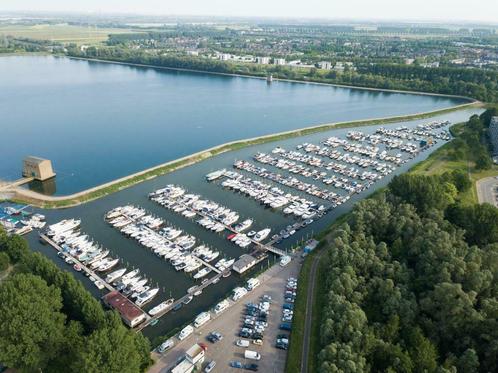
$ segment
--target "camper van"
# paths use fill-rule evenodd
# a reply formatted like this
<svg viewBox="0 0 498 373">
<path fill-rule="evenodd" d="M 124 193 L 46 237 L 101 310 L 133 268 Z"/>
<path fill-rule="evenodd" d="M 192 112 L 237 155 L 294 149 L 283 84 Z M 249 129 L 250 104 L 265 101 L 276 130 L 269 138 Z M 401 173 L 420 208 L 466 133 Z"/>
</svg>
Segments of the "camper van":
<svg viewBox="0 0 498 373">
<path fill-rule="evenodd" d="M 288 264 L 290 263 L 291 259 L 291 257 L 287 255 L 283 256 L 282 256 L 280 260 L 280 266 L 284 267 Z"/>
<path fill-rule="evenodd" d="M 184 328 L 182 329 L 178 335 L 178 338 L 180 341 L 185 339 L 186 338 L 191 334 L 192 334 L 194 330 L 193 326 L 189 324 Z"/>
<path fill-rule="evenodd" d="M 243 297 L 243 296 L 247 294 L 247 290 L 245 288 L 241 287 L 238 287 L 233 290 L 233 298 L 232 296 L 233 301 L 236 301 Z"/>
<path fill-rule="evenodd" d="M 229 307 L 229 303 L 227 299 L 225 299 L 217 304 L 214 308 L 214 312 L 215 314 L 219 314 Z"/>
<path fill-rule="evenodd" d="M 246 288 L 248 291 L 252 291 L 254 289 L 258 286 L 260 285 L 260 283 L 259 279 L 255 278 L 251 278 L 247 281 Z"/>
<path fill-rule="evenodd" d="M 211 316 L 209 312 L 203 312 L 199 314 L 194 321 L 194 325 L 197 329 L 198 328 L 203 325 L 211 319 Z"/>
</svg>

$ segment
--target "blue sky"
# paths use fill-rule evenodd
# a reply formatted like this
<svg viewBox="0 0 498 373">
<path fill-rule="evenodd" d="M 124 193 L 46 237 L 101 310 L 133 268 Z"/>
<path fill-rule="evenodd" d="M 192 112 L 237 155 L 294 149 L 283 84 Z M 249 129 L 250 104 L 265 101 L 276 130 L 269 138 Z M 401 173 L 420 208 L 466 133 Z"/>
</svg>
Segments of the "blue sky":
<svg viewBox="0 0 498 373">
<path fill-rule="evenodd" d="M 338 0 L 181 0 L 4 0 L 0 0 L 0 10 L 66 11 L 108 13 L 116 12 L 123 13 L 168 15 L 210 15 L 233 16 L 300 17 L 356 19 L 389 19 L 412 20 L 416 19 L 433 20 L 461 20 L 480 21 L 498 23 L 498 0 Z"/>
</svg>

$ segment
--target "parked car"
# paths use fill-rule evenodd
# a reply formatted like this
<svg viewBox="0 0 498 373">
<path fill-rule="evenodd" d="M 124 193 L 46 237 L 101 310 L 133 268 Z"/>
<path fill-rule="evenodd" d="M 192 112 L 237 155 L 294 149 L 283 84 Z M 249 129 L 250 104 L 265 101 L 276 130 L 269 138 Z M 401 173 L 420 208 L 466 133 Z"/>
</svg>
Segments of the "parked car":
<svg viewBox="0 0 498 373">
<path fill-rule="evenodd" d="M 230 364 L 231 367 L 236 368 L 242 368 L 243 366 L 243 364 L 241 362 L 237 361 L 231 361 Z"/>
<path fill-rule="evenodd" d="M 289 323 L 282 323 L 279 325 L 279 329 L 289 331 L 291 331 L 291 324 Z"/>
<path fill-rule="evenodd" d="M 214 368 L 216 365 L 216 363 L 213 359 L 211 362 L 210 361 L 206 367 L 205 366 L 204 372 L 207 373 L 211 372 Z"/>
<path fill-rule="evenodd" d="M 258 365 L 256 364 L 247 364 L 243 367 L 247 370 L 254 371 L 258 371 Z"/>
<path fill-rule="evenodd" d="M 247 340 L 241 339 L 239 339 L 236 341 L 236 345 L 240 347 L 244 347 L 244 348 L 249 346 L 250 344 L 251 343 Z"/>
</svg>

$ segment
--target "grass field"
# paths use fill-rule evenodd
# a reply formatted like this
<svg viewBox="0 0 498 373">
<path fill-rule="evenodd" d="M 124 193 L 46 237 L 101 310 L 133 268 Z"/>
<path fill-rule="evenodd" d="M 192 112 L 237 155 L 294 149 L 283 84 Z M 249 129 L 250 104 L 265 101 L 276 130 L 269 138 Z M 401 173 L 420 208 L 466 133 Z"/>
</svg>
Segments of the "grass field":
<svg viewBox="0 0 498 373">
<path fill-rule="evenodd" d="M 55 25 L 41 24 L 39 25 L 8 25 L 0 26 L 0 35 L 7 35 L 17 37 L 22 37 L 40 40 L 48 40 L 65 43 L 88 44 L 97 44 L 107 40 L 109 34 L 114 34 L 129 33 L 134 31 L 128 29 L 114 28 L 101 28 L 74 26 L 65 24 Z"/>
</svg>

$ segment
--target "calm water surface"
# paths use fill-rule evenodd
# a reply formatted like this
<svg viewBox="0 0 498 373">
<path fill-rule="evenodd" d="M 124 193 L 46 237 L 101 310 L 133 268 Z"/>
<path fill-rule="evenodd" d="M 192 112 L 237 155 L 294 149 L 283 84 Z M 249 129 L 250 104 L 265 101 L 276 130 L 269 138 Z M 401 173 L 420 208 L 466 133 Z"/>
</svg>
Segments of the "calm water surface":
<svg viewBox="0 0 498 373">
<path fill-rule="evenodd" d="M 463 102 L 461 100 L 428 96 L 379 92 L 296 83 L 278 82 L 268 85 L 263 80 L 153 69 L 74 60 L 48 56 L 44 57 L 0 57 L 0 122 L 3 156 L 0 165 L 0 179 L 16 179 L 20 176 L 22 159 L 27 155 L 34 155 L 51 159 L 57 174 L 55 187 L 49 185 L 47 193 L 64 194 L 76 192 L 129 174 L 224 142 L 299 128 L 315 124 L 408 114 L 444 108 Z"/>
<path fill-rule="evenodd" d="M 198 237 L 198 242 L 203 242 L 223 252 L 223 256 L 237 258 L 246 251 L 228 242 L 223 234 L 218 234 L 206 231 L 194 222 L 163 208 L 147 198 L 147 194 L 170 183 L 183 185 L 190 191 L 225 205 L 241 213 L 240 221 L 251 216 L 255 221 L 254 230 L 270 226 L 275 233 L 294 221 L 277 210 L 265 209 L 256 201 L 223 189 L 216 183 L 207 183 L 203 177 L 206 173 L 222 168 L 230 169 L 234 160 L 239 159 L 249 160 L 257 151 L 270 152 L 277 144 L 289 150 L 304 142 L 311 142 L 316 144 L 330 136 L 336 136 L 344 138 L 349 129 L 339 129 L 278 142 L 254 146 L 232 152 L 222 154 L 194 165 L 148 181 L 93 202 L 69 209 L 43 211 L 50 224 L 65 218 L 82 218 L 82 230 L 112 251 L 112 255 L 123 259 L 123 263 L 130 267 L 140 267 L 143 273 L 152 279 L 152 283 L 163 290 L 146 309 L 171 296 L 178 298 L 185 294 L 187 288 L 195 284 L 193 279 L 182 272 L 177 272 L 167 263 L 133 240 L 127 238 L 106 223 L 103 218 L 105 213 L 115 207 L 131 203 L 145 208 L 152 213 L 179 227 L 185 231 Z M 242 277 L 234 274 L 209 287 L 189 304 L 176 313 L 171 312 L 160 320 L 156 326 L 146 328 L 144 333 L 153 339 L 168 332 L 181 325 L 192 320 L 198 313 L 207 309 L 229 293 L 237 283 L 243 282 L 255 271 L 274 263 L 276 259 L 272 256 L 258 268 Z M 386 185 L 394 173 L 379 182 L 367 191 L 359 194 L 315 223 L 300 231 L 289 240 L 285 240 L 278 246 L 285 249 L 295 246 L 297 242 L 325 228 L 339 216 L 349 210 L 355 202 L 363 198 L 378 188 Z M 55 255 L 55 250 L 38 242 L 37 236 L 34 232 L 28 236 L 31 246 L 54 260 L 61 267 L 74 273 L 97 296 L 103 295 L 83 276 L 75 272 Z M 434 118 L 448 120 L 455 123 L 464 121 L 479 110 L 465 110 Z M 439 142 L 436 146 L 421 154 L 415 159 L 399 168 L 395 174 L 402 173 L 443 144 Z M 363 127 L 359 130 L 371 134 L 377 127 Z M 419 120 L 402 124 L 412 127 L 426 120 Z M 269 166 L 264 166 L 280 173 L 286 173 Z M 299 195 L 298 192 L 279 186 L 283 189 Z M 312 182 L 299 176 L 302 181 Z M 316 182 L 323 188 L 324 184 Z"/>
</svg>

